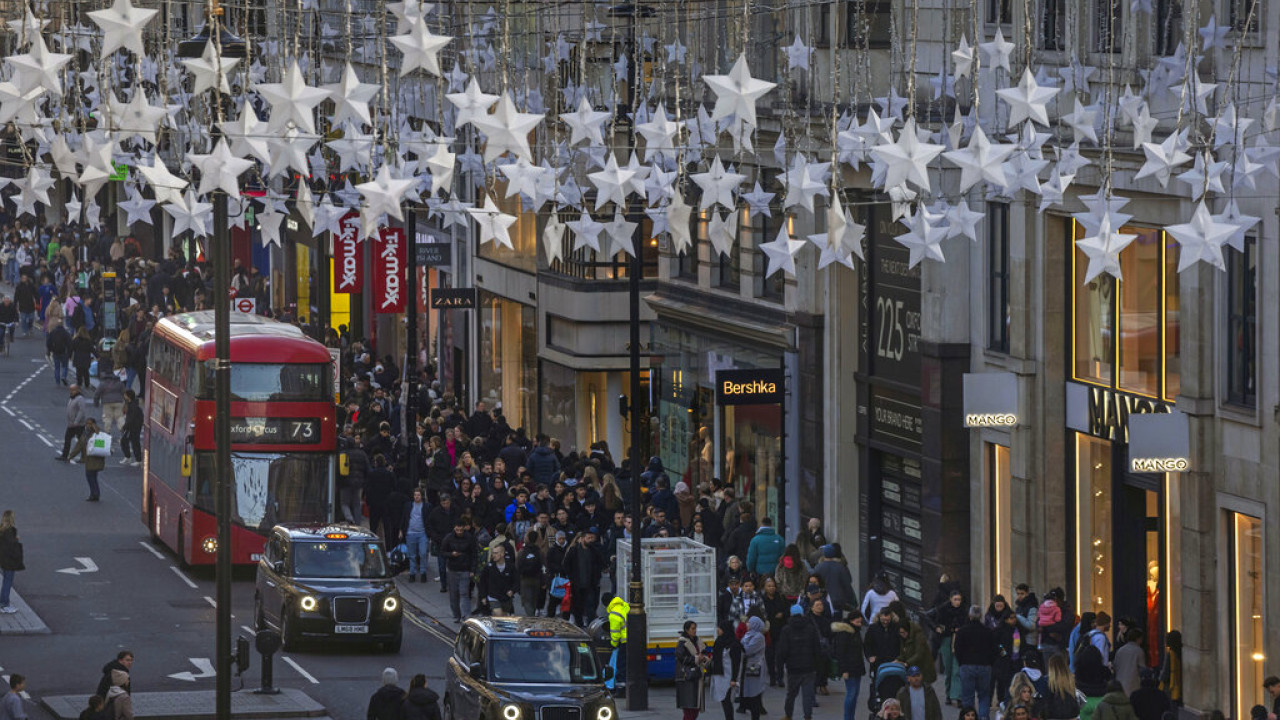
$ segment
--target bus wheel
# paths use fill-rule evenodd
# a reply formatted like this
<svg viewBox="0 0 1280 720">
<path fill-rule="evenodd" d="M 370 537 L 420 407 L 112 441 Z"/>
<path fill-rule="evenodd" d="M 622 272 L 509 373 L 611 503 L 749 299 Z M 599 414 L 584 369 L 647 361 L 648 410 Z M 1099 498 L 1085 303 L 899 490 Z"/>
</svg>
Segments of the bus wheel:
<svg viewBox="0 0 1280 720">
<path fill-rule="evenodd" d="M 186 557 L 185 546 L 185 527 L 180 517 L 178 524 L 177 537 L 177 542 L 175 548 L 179 567 L 183 569 L 190 567 Z"/>
</svg>

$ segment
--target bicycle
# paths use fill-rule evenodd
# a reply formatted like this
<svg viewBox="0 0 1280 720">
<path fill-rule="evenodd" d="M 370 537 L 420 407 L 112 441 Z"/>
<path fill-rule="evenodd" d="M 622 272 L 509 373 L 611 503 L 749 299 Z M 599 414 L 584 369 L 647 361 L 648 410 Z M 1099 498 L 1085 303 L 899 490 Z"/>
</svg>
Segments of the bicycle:
<svg viewBox="0 0 1280 720">
<path fill-rule="evenodd" d="M 13 322 L 7 323 L 0 323 L 0 352 L 7 358 L 10 354 L 10 349 L 13 343 L 15 330 L 17 323 Z"/>
</svg>

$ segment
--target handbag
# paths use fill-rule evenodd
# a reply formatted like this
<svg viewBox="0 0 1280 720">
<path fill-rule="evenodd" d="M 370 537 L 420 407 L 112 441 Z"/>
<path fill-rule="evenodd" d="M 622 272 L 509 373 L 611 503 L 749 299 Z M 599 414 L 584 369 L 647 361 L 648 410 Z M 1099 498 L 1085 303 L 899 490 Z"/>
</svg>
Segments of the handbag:
<svg viewBox="0 0 1280 720">
<path fill-rule="evenodd" d="M 552 580 L 549 592 L 551 597 L 561 599 L 565 597 L 569 584 L 569 580 L 563 576 L 557 575 Z"/>
<path fill-rule="evenodd" d="M 744 670 L 744 676 L 753 678 L 760 677 L 762 673 L 762 668 L 759 662 L 747 664 Z"/>
<path fill-rule="evenodd" d="M 88 455 L 94 457 L 107 457 L 111 455 L 112 440 L 112 436 L 104 432 L 98 432 L 89 438 L 87 452 Z"/>
</svg>

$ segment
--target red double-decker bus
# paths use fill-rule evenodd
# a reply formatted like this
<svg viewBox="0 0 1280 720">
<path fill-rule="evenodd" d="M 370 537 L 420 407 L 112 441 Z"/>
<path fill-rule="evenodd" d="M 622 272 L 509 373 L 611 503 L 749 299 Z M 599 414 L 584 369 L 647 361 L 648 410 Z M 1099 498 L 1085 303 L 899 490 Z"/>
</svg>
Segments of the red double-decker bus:
<svg viewBox="0 0 1280 720">
<path fill-rule="evenodd" d="M 270 529 L 280 522 L 331 522 L 336 468 L 336 434 L 332 363 L 329 350 L 293 326 L 234 311 L 231 315 L 231 463 L 233 478 L 232 561 L 238 564 L 257 563 Z M 149 348 L 145 410 L 147 431 L 144 441 L 143 518 L 152 536 L 174 550 L 185 564 L 213 564 L 216 552 L 214 449 L 214 311 L 204 311 L 170 316 L 157 323 Z"/>
</svg>

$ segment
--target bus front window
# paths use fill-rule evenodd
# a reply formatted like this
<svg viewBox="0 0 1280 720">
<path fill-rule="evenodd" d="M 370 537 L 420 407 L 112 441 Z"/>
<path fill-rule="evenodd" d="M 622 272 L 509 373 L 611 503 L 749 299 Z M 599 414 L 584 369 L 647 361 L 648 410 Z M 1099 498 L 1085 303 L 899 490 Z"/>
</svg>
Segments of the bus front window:
<svg viewBox="0 0 1280 720">
<path fill-rule="evenodd" d="M 326 522 L 330 519 L 332 456 L 325 454 L 280 453 L 247 453 L 233 452 L 231 462 L 234 484 L 232 520 L 236 523 L 265 533 L 280 522 Z M 197 470 L 197 506 L 211 512 L 215 511 L 213 453 L 198 453 Z"/>
</svg>

